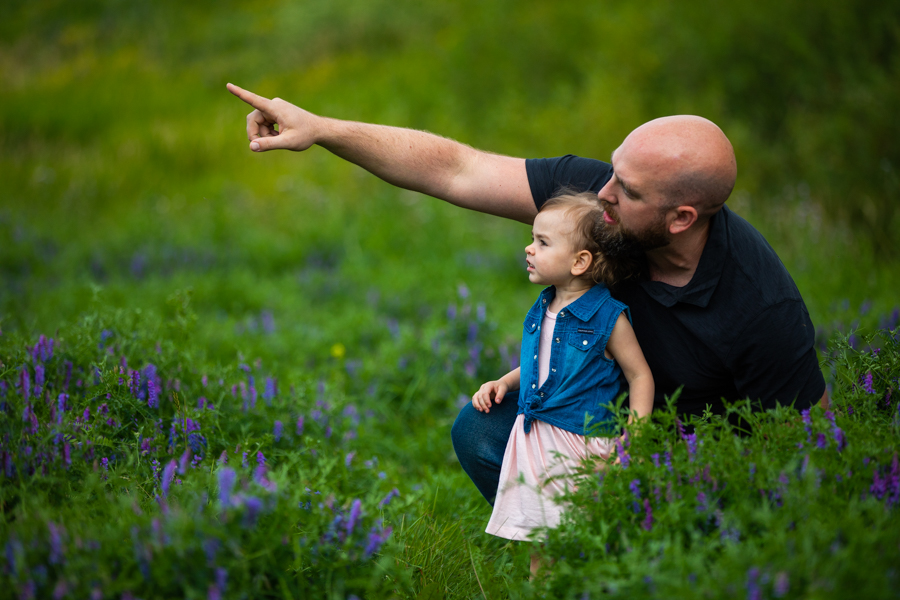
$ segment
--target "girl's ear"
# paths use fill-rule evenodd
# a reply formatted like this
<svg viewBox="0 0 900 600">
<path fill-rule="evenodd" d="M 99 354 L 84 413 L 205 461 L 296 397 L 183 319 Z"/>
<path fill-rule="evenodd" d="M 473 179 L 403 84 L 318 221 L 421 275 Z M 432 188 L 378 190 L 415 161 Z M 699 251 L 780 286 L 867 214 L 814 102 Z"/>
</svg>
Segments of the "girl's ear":
<svg viewBox="0 0 900 600">
<path fill-rule="evenodd" d="M 587 250 L 583 250 L 576 253 L 571 271 L 571 274 L 576 277 L 579 277 L 585 274 L 591 267 L 593 260 L 592 254 Z"/>
</svg>

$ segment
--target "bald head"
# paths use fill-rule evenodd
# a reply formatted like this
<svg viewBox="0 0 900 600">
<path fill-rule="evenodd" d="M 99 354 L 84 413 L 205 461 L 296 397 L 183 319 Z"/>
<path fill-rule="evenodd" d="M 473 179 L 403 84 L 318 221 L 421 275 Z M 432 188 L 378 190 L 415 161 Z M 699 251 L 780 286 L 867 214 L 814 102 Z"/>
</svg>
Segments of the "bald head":
<svg viewBox="0 0 900 600">
<path fill-rule="evenodd" d="M 647 173 L 652 173 L 658 190 L 665 198 L 667 206 L 689 205 L 697 208 L 699 218 L 707 218 L 719 210 L 731 193 L 736 179 L 736 162 L 732 145 L 720 128 L 705 118 L 687 115 L 680 115 L 656 119 L 642 125 L 630 133 L 616 152 L 627 152 L 632 165 Z"/>
</svg>

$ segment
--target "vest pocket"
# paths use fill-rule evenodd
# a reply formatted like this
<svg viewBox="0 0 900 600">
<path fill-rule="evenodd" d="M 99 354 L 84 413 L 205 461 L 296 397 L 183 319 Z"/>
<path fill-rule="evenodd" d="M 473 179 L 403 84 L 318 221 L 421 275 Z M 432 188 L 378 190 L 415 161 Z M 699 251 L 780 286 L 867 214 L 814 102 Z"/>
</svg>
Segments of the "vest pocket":
<svg viewBox="0 0 900 600">
<path fill-rule="evenodd" d="M 594 347 L 601 336 L 596 333 L 587 333 L 573 332 L 568 334 L 568 341 L 569 345 L 582 351 L 586 352 Z"/>
</svg>

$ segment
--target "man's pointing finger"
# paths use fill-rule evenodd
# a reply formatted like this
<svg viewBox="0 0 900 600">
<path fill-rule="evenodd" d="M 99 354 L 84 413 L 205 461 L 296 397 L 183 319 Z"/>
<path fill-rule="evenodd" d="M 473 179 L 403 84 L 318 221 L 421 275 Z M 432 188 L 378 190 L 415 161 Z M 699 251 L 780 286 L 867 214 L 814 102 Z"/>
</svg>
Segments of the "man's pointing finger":
<svg viewBox="0 0 900 600">
<path fill-rule="evenodd" d="M 248 104 L 261 111 L 265 112 L 269 112 L 271 105 L 271 101 L 268 99 L 251 92 L 243 89 L 233 84 L 229 83 L 225 86 L 230 92 Z"/>
</svg>

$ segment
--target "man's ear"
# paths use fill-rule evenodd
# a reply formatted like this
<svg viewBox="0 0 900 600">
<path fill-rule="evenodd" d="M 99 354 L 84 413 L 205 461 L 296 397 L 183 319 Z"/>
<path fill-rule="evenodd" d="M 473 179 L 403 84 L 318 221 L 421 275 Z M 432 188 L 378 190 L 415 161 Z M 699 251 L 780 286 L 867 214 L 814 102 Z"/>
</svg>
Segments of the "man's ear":
<svg viewBox="0 0 900 600">
<path fill-rule="evenodd" d="M 587 272 L 591 267 L 593 260 L 592 254 L 588 250 L 583 250 L 577 253 L 576 253 L 571 272 L 573 276 L 578 277 Z"/>
<path fill-rule="evenodd" d="M 670 211 L 669 219 L 674 211 L 674 218 L 669 222 L 668 229 L 669 233 L 675 235 L 683 232 L 689 229 L 692 225 L 696 223 L 698 219 L 698 212 L 693 206 L 683 205 L 675 208 Z"/>
</svg>

